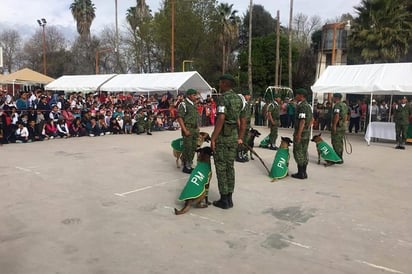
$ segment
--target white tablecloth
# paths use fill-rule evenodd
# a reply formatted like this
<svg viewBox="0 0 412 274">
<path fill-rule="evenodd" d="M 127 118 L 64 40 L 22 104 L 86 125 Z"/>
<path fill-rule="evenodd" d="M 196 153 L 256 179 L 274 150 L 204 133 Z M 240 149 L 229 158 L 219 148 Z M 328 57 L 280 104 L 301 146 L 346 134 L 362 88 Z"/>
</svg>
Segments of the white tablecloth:
<svg viewBox="0 0 412 274">
<path fill-rule="evenodd" d="M 367 126 L 367 130 L 365 135 L 365 139 L 370 145 L 370 142 L 371 138 L 375 138 L 392 140 L 396 140 L 396 138 L 395 123 L 387 122 L 372 122 Z"/>
</svg>

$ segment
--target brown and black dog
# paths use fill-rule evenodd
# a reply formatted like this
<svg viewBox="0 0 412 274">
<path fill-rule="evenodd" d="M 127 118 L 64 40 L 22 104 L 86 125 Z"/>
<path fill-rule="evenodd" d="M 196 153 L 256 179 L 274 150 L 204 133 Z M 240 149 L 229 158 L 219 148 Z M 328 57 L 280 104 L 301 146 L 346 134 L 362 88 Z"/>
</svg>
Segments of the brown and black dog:
<svg viewBox="0 0 412 274">
<path fill-rule="evenodd" d="M 196 150 L 198 153 L 197 160 L 197 164 L 190 176 L 185 186 L 180 195 L 179 200 L 181 201 L 185 201 L 184 207 L 180 210 L 174 209 L 176 215 L 180 215 L 186 213 L 190 208 L 192 204 L 199 208 L 206 208 L 210 204 L 208 200 L 208 195 L 209 185 L 212 175 L 211 167 L 211 163 L 210 159 L 213 154 L 212 148 L 208 147 L 204 147 Z"/>
<path fill-rule="evenodd" d="M 254 142 L 255 138 L 259 137 L 261 134 L 258 130 L 251 128 L 248 133 L 248 137 L 247 142 L 248 147 L 246 152 L 246 154 L 248 150 L 249 152 L 251 161 L 252 160 L 254 160 L 253 155 L 251 151 L 249 151 L 249 148 L 253 149 L 254 147 Z"/>
<path fill-rule="evenodd" d="M 325 162 L 324 166 L 327 167 L 333 165 L 337 163 L 342 163 L 342 159 L 337 155 L 333 148 L 322 139 L 321 134 L 320 132 L 318 135 L 314 135 L 311 141 L 315 143 L 317 148 L 318 155 L 318 159 L 317 163 L 320 164 L 322 157 L 325 161 Z"/>
<path fill-rule="evenodd" d="M 180 143 L 179 147 L 182 147 L 183 139 L 184 138 L 179 138 L 173 141 L 172 140 L 173 156 L 175 157 L 176 163 L 176 167 L 179 168 L 180 168 L 180 164 L 182 155 L 182 150 L 178 150 L 173 144 L 174 143 Z M 205 132 L 199 132 L 199 135 L 197 141 L 197 146 L 198 148 L 201 147 L 204 142 L 210 142 L 211 139 L 209 134 Z"/>
</svg>

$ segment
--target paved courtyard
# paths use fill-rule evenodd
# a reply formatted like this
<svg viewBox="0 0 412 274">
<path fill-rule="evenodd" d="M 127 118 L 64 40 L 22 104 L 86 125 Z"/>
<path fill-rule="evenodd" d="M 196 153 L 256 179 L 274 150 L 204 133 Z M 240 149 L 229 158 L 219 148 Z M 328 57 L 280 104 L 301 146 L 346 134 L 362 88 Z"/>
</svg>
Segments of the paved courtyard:
<svg viewBox="0 0 412 274">
<path fill-rule="evenodd" d="M 310 144 L 310 161 L 307 180 L 298 180 L 288 177 L 272 184 L 258 159 L 245 163 L 235 163 L 237 178 L 233 209 L 222 210 L 212 206 L 206 209 L 193 208 L 185 215 L 175 216 L 172 209 L 183 205 L 177 199 L 188 177 L 176 168 L 169 142 L 180 136 L 180 131 L 167 131 L 144 135 L 128 135 L 56 140 L 27 144 L 11 144 L 0 147 L 0 273 L 8 274 L 157 273 L 253 273 L 259 274 L 286 273 L 326 273 L 412 273 L 412 146 L 408 145 L 405 151 L 395 150 L 393 143 L 384 142 L 367 144 L 361 135 L 348 135 L 353 147 L 353 154 L 344 156 L 345 164 L 326 168 L 317 164 L 317 156 L 314 143 Z M 258 127 L 262 135 L 255 143 L 256 151 L 270 168 L 275 152 L 257 147 L 261 139 L 268 134 L 268 128 Z M 210 197 L 213 201 L 219 197 L 215 175 L 211 182 Z M 292 129 L 280 129 L 280 136 L 292 136 Z M 296 166 L 292 156 L 290 160 L 290 173 L 296 172 Z M 325 132 L 324 137 L 330 144 L 330 136 Z M 201 129 L 211 133 L 212 127 Z"/>
</svg>

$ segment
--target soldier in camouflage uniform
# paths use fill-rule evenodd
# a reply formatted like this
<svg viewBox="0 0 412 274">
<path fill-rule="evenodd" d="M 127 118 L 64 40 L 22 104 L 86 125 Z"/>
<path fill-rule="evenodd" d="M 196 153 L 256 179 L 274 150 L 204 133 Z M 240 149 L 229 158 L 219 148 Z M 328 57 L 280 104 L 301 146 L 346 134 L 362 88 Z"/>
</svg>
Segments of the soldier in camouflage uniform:
<svg viewBox="0 0 412 274">
<path fill-rule="evenodd" d="M 334 106 L 332 112 L 332 118 L 331 137 L 331 141 L 333 148 L 338 155 L 342 160 L 341 165 L 343 162 L 343 142 L 345 133 L 347 126 L 348 108 L 345 103 L 341 102 L 342 94 L 338 93 L 334 93 L 333 98 Z"/>
<path fill-rule="evenodd" d="M 268 145 L 269 143 L 269 149 L 273 150 L 277 150 L 276 143 L 276 142 L 278 135 L 278 128 L 280 124 L 280 104 L 279 106 L 280 99 L 279 95 L 274 95 L 274 98 L 273 102 L 269 104 L 267 114 L 267 119 L 269 124 L 270 130 L 269 140 Z"/>
<path fill-rule="evenodd" d="M 197 91 L 193 89 L 188 89 L 186 92 L 186 98 L 179 104 L 178 109 L 177 120 L 180 126 L 183 139 L 183 150 L 182 155 L 183 167 L 182 172 L 190 174 L 193 170 L 192 166 L 196 148 L 197 148 L 197 139 L 199 135 L 198 120 L 199 115 L 196 107 L 197 95 Z"/>
<path fill-rule="evenodd" d="M 312 118 L 313 112 L 311 107 L 306 100 L 307 95 L 307 91 L 304 89 L 297 89 L 295 92 L 295 99 L 297 103 L 296 105 L 294 129 L 293 152 L 294 158 L 297 164 L 298 172 L 292 175 L 293 178 L 302 179 L 306 179 L 307 177 L 308 153 L 308 148 L 310 136 L 310 128 L 312 124 Z"/>
<path fill-rule="evenodd" d="M 234 162 L 236 155 L 237 146 L 243 143 L 243 138 L 246 125 L 246 120 L 244 112 L 242 112 L 243 103 L 241 97 L 232 90 L 235 82 L 233 76 L 228 73 L 220 77 L 219 85 L 222 96 L 219 97 L 217 107 L 217 119 L 214 130 L 211 137 L 211 147 L 214 152 L 214 159 L 220 197 L 219 201 L 214 201 L 213 205 L 220 208 L 225 209 L 233 207 L 232 195 L 235 187 L 235 177 Z M 239 131 L 238 129 L 239 122 Z"/>
<path fill-rule="evenodd" d="M 396 133 L 396 140 L 398 145 L 394 148 L 399 149 L 405 149 L 406 136 L 407 134 L 409 123 L 409 119 L 411 118 L 412 114 L 412 106 L 407 103 L 407 99 L 406 97 L 402 97 L 399 104 L 396 104 L 393 111 L 394 113 L 394 118 Z"/>
<path fill-rule="evenodd" d="M 137 113 L 135 117 L 136 123 L 136 133 L 139 134 L 144 133 L 146 130 L 147 134 L 148 135 L 152 135 L 151 130 L 151 119 L 143 112 L 143 108 L 141 106 L 137 111 Z"/>
<path fill-rule="evenodd" d="M 252 113 L 251 111 L 252 107 L 250 102 L 251 96 L 250 91 L 248 90 L 244 90 L 241 94 L 237 94 L 242 98 L 243 102 L 243 107 L 242 112 L 244 112 L 244 115 L 246 120 L 246 124 L 245 133 L 243 137 L 243 143 L 242 145 L 239 145 L 237 151 L 236 161 L 241 162 L 245 162 L 249 161 L 247 154 L 248 150 L 246 146 L 244 144 L 247 144 L 249 136 L 248 132 L 251 127 L 251 117 Z"/>
</svg>

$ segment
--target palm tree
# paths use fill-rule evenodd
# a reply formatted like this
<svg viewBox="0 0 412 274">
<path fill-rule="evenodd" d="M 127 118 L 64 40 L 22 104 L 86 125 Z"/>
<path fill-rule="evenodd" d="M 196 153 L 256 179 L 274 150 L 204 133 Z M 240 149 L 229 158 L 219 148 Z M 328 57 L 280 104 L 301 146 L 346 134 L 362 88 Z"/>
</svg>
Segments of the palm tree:
<svg viewBox="0 0 412 274">
<path fill-rule="evenodd" d="M 238 33 L 240 18 L 236 15 L 238 11 L 236 10 L 232 10 L 233 4 L 222 3 L 217 7 L 220 18 L 221 26 L 220 41 L 222 45 L 222 73 L 224 74 L 228 68 L 230 56 L 234 42 L 238 39 Z"/>
<path fill-rule="evenodd" d="M 359 6 L 355 7 L 358 17 L 354 19 L 354 25 L 351 37 L 351 45 L 360 51 L 361 58 L 367 63 L 386 62 L 398 62 L 402 56 L 407 54 L 412 35 L 412 14 L 407 10 L 408 0 L 362 0 Z"/>
<path fill-rule="evenodd" d="M 133 38 L 133 44 L 136 57 L 136 64 L 139 64 L 138 72 L 142 72 L 144 68 L 144 57 L 143 52 L 144 40 L 148 31 L 147 30 L 147 24 L 150 17 L 150 8 L 146 5 L 145 0 L 136 0 L 136 6 L 130 7 L 127 11 L 126 16 L 126 20 L 130 26 Z"/>
<path fill-rule="evenodd" d="M 79 34 L 82 39 L 90 39 L 90 29 L 93 19 L 94 21 L 95 15 L 95 10 L 96 10 L 95 6 L 92 2 L 91 0 L 74 0 L 74 2 L 70 5 L 70 9 L 73 16 L 76 21 L 77 26 L 77 30 Z"/>
</svg>

